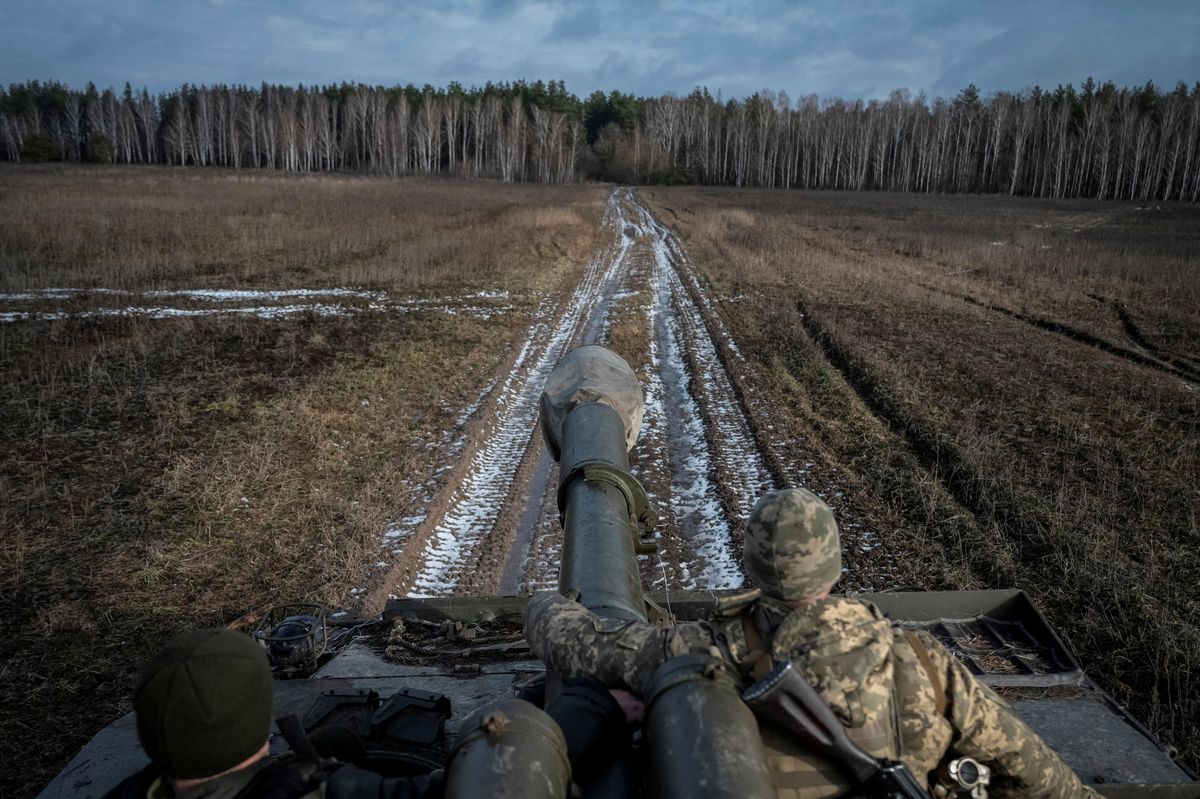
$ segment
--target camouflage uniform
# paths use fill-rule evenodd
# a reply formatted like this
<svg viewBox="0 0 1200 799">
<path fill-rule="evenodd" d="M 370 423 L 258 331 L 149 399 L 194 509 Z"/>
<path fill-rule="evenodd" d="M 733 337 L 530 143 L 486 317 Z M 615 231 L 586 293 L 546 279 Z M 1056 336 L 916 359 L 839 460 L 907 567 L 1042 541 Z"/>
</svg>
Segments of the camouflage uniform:
<svg viewBox="0 0 1200 799">
<path fill-rule="evenodd" d="M 666 627 L 596 616 L 580 605 L 555 593 L 539 594 L 530 602 L 525 636 L 549 668 L 565 677 L 585 675 L 644 694 L 651 674 L 664 660 L 691 651 L 725 658 L 749 684 L 763 653 L 754 638 L 768 643 L 771 658 L 792 661 L 847 728 L 850 738 L 873 755 L 902 760 L 920 781 L 927 781 L 952 746 L 957 755 L 972 756 L 993 770 L 992 792 L 998 796 L 1048 798 L 1098 796 L 1080 782 L 1067 765 L 987 687 L 981 684 L 928 633 L 894 629 L 879 609 L 866 601 L 825 596 L 795 609 L 785 601 L 822 596 L 836 580 L 841 566 L 836 526 L 827 506 L 805 490 L 771 492 L 756 505 L 748 527 L 745 550 L 746 572 L 763 590 L 727 617 Z M 778 797 L 809 799 L 838 795 L 849 787 L 836 767 L 803 751 L 787 732 L 764 722 L 761 729 Z"/>
</svg>

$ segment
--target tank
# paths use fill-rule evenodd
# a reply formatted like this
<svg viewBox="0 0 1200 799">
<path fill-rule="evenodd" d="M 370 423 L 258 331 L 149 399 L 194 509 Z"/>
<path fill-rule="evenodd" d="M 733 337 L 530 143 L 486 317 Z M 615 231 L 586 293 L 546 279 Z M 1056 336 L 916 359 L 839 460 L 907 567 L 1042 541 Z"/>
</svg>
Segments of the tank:
<svg viewBox="0 0 1200 799">
<path fill-rule="evenodd" d="M 358 734 L 344 744 L 373 768 L 388 774 L 418 774 L 450 763 L 454 795 L 477 795 L 498 759 L 489 754 L 500 729 L 513 739 L 551 740 L 541 721 L 508 702 L 521 687 L 543 677 L 545 670 L 521 634 L 528 596 L 465 596 L 433 599 L 391 599 L 378 618 L 332 623 L 323 608 L 300 604 L 278 608 L 253 631 L 276 660 L 275 715 L 296 715 L 310 731 L 332 720 Z M 656 516 L 626 457 L 638 435 L 642 412 L 641 390 L 629 366 L 611 351 L 592 345 L 570 351 L 551 374 L 540 401 L 541 426 L 550 452 L 560 464 L 557 501 L 565 536 L 558 587 L 601 616 L 665 623 L 703 619 L 746 599 L 746 591 L 643 591 L 635 556 L 652 548 Z M 863 594 L 899 625 L 928 630 L 1009 703 L 1087 783 L 1108 797 L 1200 798 L 1200 781 L 1138 722 L 1088 677 L 1058 634 L 1021 590 Z M 621 775 L 584 795 L 671 796 L 769 796 L 754 720 L 731 683 L 717 678 L 710 667 L 683 663 L 663 675 L 643 731 L 639 773 Z M 46 798 L 99 796 L 145 764 L 131 713 L 99 732 L 39 795 Z M 699 723 L 732 731 L 740 746 L 707 752 L 712 743 L 694 732 Z M 501 795 L 521 795 L 520 771 L 509 768 Z M 286 750 L 281 734 L 272 731 L 272 751 Z"/>
</svg>

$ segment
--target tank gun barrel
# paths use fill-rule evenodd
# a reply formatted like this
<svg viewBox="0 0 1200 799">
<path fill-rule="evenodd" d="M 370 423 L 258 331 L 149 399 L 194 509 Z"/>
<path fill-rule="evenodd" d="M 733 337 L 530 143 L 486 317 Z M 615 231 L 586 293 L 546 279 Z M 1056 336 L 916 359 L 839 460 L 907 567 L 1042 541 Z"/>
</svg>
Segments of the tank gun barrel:
<svg viewBox="0 0 1200 799">
<path fill-rule="evenodd" d="M 645 604 L 635 557 L 640 527 L 653 527 L 654 516 L 642 487 L 630 472 L 627 452 L 636 440 L 642 417 L 642 391 L 630 367 L 618 356 L 601 346 L 584 346 L 569 352 L 553 371 L 542 395 L 540 408 L 544 436 L 552 455 L 561 464 L 557 496 L 560 518 L 565 534 L 559 581 L 560 592 L 577 592 L 581 603 L 599 615 L 646 621 Z"/>
</svg>

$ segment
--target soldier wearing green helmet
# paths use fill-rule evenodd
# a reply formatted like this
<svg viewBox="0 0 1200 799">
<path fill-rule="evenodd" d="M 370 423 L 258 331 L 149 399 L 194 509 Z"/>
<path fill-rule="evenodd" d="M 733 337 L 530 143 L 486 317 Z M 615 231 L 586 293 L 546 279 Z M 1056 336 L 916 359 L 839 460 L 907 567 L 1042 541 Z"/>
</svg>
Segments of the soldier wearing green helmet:
<svg viewBox="0 0 1200 799">
<path fill-rule="evenodd" d="M 376 799 L 428 799 L 483 796 L 535 798 L 567 797 L 573 768 L 586 776 L 590 759 L 603 759 L 609 742 L 626 729 L 627 716 L 618 699 L 593 680 L 570 680 L 546 711 L 519 699 L 500 700 L 480 707 L 466 722 L 447 759 L 445 769 L 413 777 L 386 777 L 372 770 L 362 740 L 347 727 L 319 726 L 310 740 L 293 717 L 277 721 L 292 751 L 272 756 L 268 745 L 273 713 L 273 679 L 265 650 L 250 636 L 223 628 L 182 632 L 145 664 L 133 696 L 138 738 L 151 763 L 110 790 L 104 799 L 335 799 L 357 797 Z"/>
<path fill-rule="evenodd" d="M 152 763 L 108 792 L 105 799 L 157 799 L 174 796 L 210 799 L 248 799 L 265 796 L 280 799 L 369 796 L 378 799 L 428 799 L 443 796 L 442 774 L 408 778 L 389 778 L 333 760 L 293 755 L 270 756 L 268 746 L 273 704 L 273 679 L 265 650 L 249 636 L 222 628 L 184 632 L 174 638 L 145 665 L 133 695 L 139 742 Z"/>
<path fill-rule="evenodd" d="M 756 590 L 719 619 L 661 627 L 635 621 L 602 620 L 566 597 L 550 592 L 533 597 L 526 620 L 526 637 L 547 666 L 562 677 L 591 676 L 612 687 L 645 694 L 654 669 L 676 655 L 694 653 L 718 656 L 735 668 L 745 687 L 763 678 L 777 661 L 791 661 L 843 724 L 851 741 L 874 756 L 903 762 L 922 784 L 932 786 L 935 772 L 957 757 L 969 757 L 992 770 L 992 795 L 1043 799 L 1098 798 L 1010 708 L 927 633 L 893 627 L 878 608 L 866 601 L 829 595 L 841 572 L 840 539 L 832 511 L 820 498 L 803 488 L 770 492 L 758 500 L 750 515 L 744 542 L 743 565 Z M 794 734 L 760 719 L 760 729 L 777 796 L 792 799 L 819 799 L 846 794 L 853 786 L 837 768 L 801 745 Z"/>
</svg>

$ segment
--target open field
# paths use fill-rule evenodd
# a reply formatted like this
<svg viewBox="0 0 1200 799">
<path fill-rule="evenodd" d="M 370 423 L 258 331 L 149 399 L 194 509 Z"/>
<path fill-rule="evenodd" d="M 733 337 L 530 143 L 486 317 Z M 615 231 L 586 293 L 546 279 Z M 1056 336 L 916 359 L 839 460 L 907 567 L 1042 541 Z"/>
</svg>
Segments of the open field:
<svg viewBox="0 0 1200 799">
<path fill-rule="evenodd" d="M 190 627 L 228 622 L 281 598 L 309 598 L 342 607 L 392 563 L 395 524 L 420 512 L 447 475 L 436 471 L 463 446 L 463 415 L 508 367 L 538 309 L 573 291 L 596 243 L 606 190 L 343 178 L 293 179 L 222 172 L 4 169 L 0 178 L 0 311 L 10 314 L 0 327 L 0 597 L 5 647 L 0 715 L 0 762 L 13 765 L 0 778 L 0 795 L 34 793 L 92 733 L 123 711 L 140 662 L 171 633 Z M 48 289 L 105 289 L 68 294 Z"/>
<path fill-rule="evenodd" d="M 809 435 L 842 471 L 858 506 L 888 541 L 937 552 L 923 586 L 1016 586 L 1030 591 L 1079 653 L 1087 670 L 1195 763 L 1198 757 L 1195 721 L 1200 715 L 1200 528 L 1200 208 L 1176 205 L 1142 208 L 1126 203 L 1016 201 L 1007 198 L 652 189 L 646 195 L 663 221 L 679 230 L 698 270 L 708 279 L 733 336 L 762 381 L 782 428 Z"/>
<path fill-rule="evenodd" d="M 26 772 L 1 776 L 0 792 L 32 793 L 94 731 L 123 711 L 140 662 L 171 633 L 193 626 L 242 622 L 277 600 L 319 600 L 349 616 L 377 612 L 387 597 L 525 592 L 554 585 L 562 543 L 553 496 L 557 473 L 537 429 L 536 398 L 551 367 L 572 345 L 603 342 L 628 358 L 645 386 L 646 420 L 630 460 L 662 516 L 658 555 L 641 558 L 643 582 L 660 588 L 741 586 L 740 543 L 746 513 L 769 486 L 809 485 L 835 507 L 848 553 L 841 591 L 1013 585 L 1031 590 L 1105 684 L 1180 745 L 1196 710 L 1200 636 L 1195 627 L 1197 558 L 1200 211 L 1187 208 L 912 196 L 511 186 L 498 183 L 271 176 L 215 170 L 0 169 L 0 532 L 0 590 L 8 642 L 0 710 L 0 760 L 33 763 Z"/>
<path fill-rule="evenodd" d="M 548 372 L 569 346 L 607 342 L 627 355 L 645 382 L 647 409 L 643 437 L 631 456 L 663 518 L 659 558 L 642 558 L 645 583 L 671 587 L 726 587 L 744 584 L 738 555 L 742 525 L 753 499 L 769 486 L 805 480 L 839 507 L 853 545 L 848 587 L 887 587 L 903 562 L 856 518 L 826 463 L 798 439 L 771 436 L 770 412 L 749 386 L 750 375 L 675 236 L 631 191 L 339 178 L 286 179 L 231 173 L 9 170 L 0 207 L 11 221 L 0 233 L 5 284 L 0 293 L 0 365 L 4 372 L 4 535 L 6 631 L 17 655 L 6 664 L 5 758 L 33 761 L 28 773 L 10 778 L 24 793 L 36 788 L 95 729 L 121 712 L 139 664 L 169 633 L 192 626 L 245 621 L 274 601 L 319 600 L 350 614 L 377 612 L 387 597 L 530 591 L 555 584 L 562 543 L 553 500 L 557 474 L 536 427 L 536 399 Z"/>
</svg>

